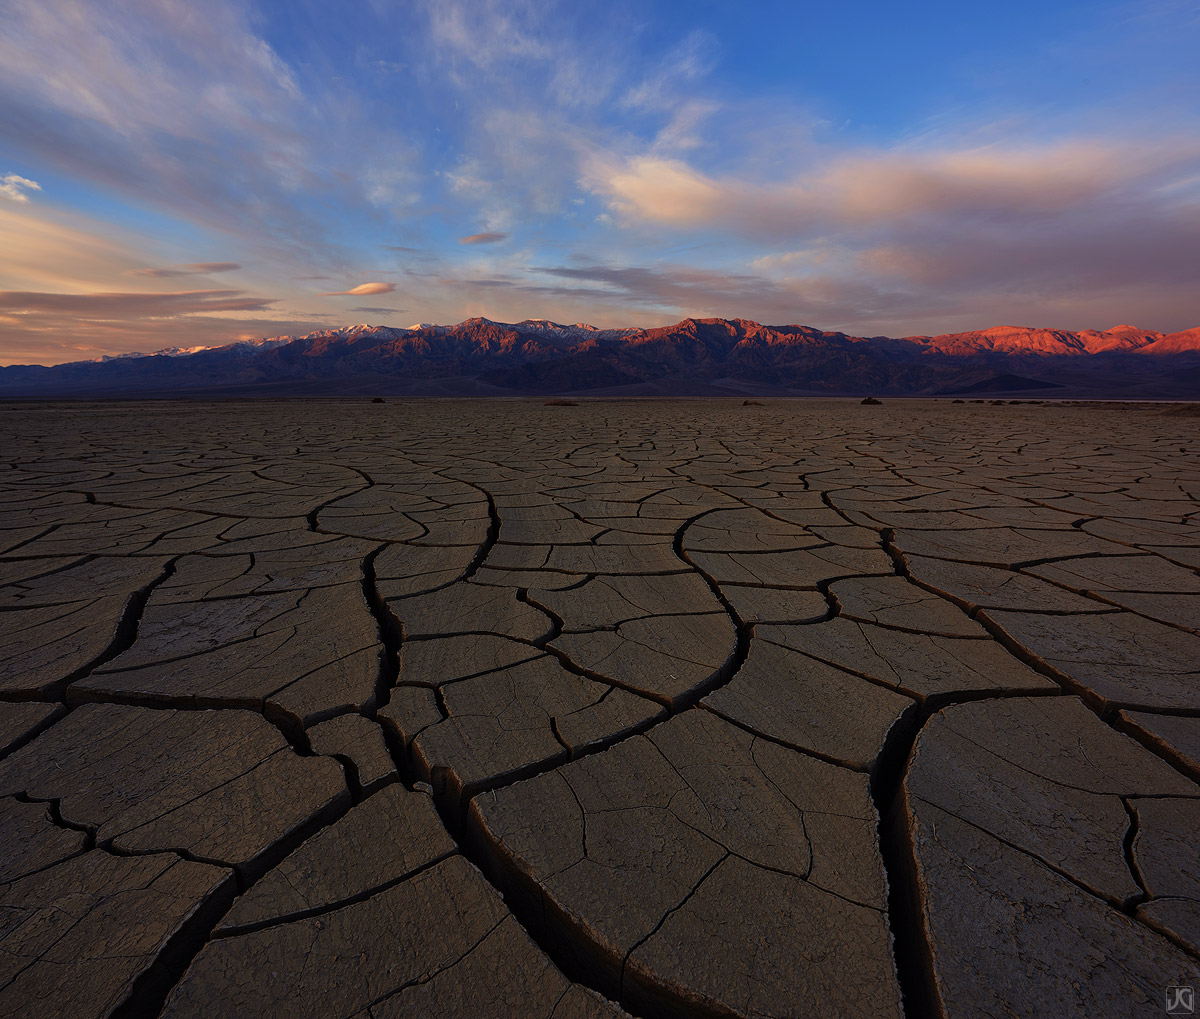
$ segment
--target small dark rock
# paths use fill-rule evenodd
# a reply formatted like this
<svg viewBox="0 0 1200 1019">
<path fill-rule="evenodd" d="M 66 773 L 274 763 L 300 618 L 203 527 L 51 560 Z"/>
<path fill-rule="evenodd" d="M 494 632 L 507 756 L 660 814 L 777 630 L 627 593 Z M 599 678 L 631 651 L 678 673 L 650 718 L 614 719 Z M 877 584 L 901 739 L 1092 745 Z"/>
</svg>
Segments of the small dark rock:
<svg viewBox="0 0 1200 1019">
<path fill-rule="evenodd" d="M 377 404 L 381 404 L 385 402 L 382 397 L 374 397 L 370 402 Z"/>
<path fill-rule="evenodd" d="M 861 401 L 861 405 L 880 405 L 881 401 L 873 397 L 867 397 Z"/>
<path fill-rule="evenodd" d="M 743 401 L 743 406 L 762 406 L 762 404 L 758 401 L 747 399 Z"/>
<path fill-rule="evenodd" d="M 550 399 L 545 402 L 544 406 L 560 406 L 562 407 L 577 406 L 577 402 L 563 399 Z"/>
</svg>

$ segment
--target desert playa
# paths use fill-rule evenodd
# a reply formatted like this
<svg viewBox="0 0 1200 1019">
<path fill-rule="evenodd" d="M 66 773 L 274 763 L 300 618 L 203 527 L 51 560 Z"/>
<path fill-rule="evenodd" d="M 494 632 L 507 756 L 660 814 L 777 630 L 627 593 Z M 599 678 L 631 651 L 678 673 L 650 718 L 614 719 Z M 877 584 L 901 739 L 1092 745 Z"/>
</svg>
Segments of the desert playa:
<svg viewBox="0 0 1200 1019">
<path fill-rule="evenodd" d="M 15 1016 L 539 1016 L 1159 1016 L 1166 986 L 1194 984 L 1200 961 L 1200 687 L 1200 464 L 1194 418 L 1169 407 L 832 401 L 482 402 L 328 402 L 25 405 L 0 408 L 4 452 L 0 680 L 0 1013 Z"/>
</svg>

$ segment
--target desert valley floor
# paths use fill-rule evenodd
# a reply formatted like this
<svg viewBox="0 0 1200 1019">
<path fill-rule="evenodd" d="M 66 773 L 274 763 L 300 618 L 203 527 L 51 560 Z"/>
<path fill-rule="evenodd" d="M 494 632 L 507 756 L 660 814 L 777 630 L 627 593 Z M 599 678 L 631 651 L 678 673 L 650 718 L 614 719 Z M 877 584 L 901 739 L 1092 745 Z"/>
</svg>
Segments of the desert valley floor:
<svg viewBox="0 0 1200 1019">
<path fill-rule="evenodd" d="M 1167 987 L 1200 984 L 1200 447 L 1197 418 L 1162 407 L 847 401 L 471 402 L 469 401 L 36 404 L 0 406 L 0 1015 L 35 1017 L 621 1017 L 1162 1016 Z"/>
</svg>

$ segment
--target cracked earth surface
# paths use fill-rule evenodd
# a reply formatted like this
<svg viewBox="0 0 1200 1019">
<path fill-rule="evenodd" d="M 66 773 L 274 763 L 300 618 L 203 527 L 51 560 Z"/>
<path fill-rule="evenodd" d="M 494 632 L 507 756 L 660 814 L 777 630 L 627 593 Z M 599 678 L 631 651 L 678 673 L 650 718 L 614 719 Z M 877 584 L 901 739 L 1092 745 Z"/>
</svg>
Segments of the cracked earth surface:
<svg viewBox="0 0 1200 1019">
<path fill-rule="evenodd" d="M 0 1014 L 8 1016 L 617 1017 L 1160 1016 L 1163 990 L 1200 976 L 1200 448 L 1190 421 L 1152 409 L 835 402 L 615 402 L 556 408 L 528 402 L 323 402 L 0 406 Z"/>
</svg>

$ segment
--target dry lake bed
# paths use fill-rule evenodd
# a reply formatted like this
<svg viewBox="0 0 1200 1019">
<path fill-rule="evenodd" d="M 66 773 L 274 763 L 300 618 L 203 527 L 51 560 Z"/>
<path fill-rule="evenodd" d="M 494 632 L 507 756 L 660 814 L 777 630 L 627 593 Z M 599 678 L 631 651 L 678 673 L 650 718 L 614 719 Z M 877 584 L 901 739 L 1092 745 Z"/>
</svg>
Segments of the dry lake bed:
<svg viewBox="0 0 1200 1019">
<path fill-rule="evenodd" d="M 0 1015 L 35 1017 L 620 1017 L 1159 1016 L 1200 980 L 1200 436 L 1197 417 L 1161 406 L 822 401 L 581 402 L 363 401 L 3 405 L 0 420 Z"/>
</svg>

